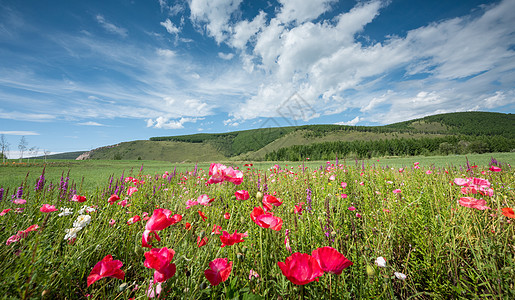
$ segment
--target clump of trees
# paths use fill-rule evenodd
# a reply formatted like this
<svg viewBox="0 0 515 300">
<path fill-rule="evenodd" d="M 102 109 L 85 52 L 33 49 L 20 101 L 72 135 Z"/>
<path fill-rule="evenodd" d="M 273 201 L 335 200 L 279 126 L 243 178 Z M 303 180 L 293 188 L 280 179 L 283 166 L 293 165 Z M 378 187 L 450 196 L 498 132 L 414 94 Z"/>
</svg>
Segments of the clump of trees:
<svg viewBox="0 0 515 300">
<path fill-rule="evenodd" d="M 411 138 L 387 139 L 383 140 L 367 141 L 360 140 L 347 142 L 341 141 L 317 143 L 306 145 L 297 145 L 281 148 L 265 155 L 265 160 L 274 161 L 280 160 L 295 161 L 303 160 L 308 157 L 313 160 L 326 160 L 331 159 L 338 155 L 338 157 L 347 157 L 368 158 L 382 156 L 404 156 L 427 155 L 440 155 L 476 153 L 507 152 L 515 151 L 515 139 L 511 139 L 501 136 L 463 136 L 458 136 Z"/>
</svg>

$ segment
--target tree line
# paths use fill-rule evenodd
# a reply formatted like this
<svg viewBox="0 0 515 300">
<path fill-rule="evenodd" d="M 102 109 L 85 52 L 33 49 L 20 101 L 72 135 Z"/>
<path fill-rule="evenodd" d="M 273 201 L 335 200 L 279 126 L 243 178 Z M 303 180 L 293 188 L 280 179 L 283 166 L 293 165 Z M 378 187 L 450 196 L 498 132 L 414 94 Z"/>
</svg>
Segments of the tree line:
<svg viewBox="0 0 515 300">
<path fill-rule="evenodd" d="M 340 141 L 317 143 L 306 145 L 297 145 L 281 148 L 265 155 L 265 160 L 272 161 L 299 161 L 308 158 L 312 160 L 325 160 L 332 159 L 336 156 L 343 158 L 346 157 L 367 158 L 385 156 L 405 156 L 428 155 L 440 155 L 476 153 L 507 152 L 515 151 L 515 140 L 501 136 L 468 136 L 464 135 L 454 136 L 436 137 L 410 138 L 391 139 L 368 141 L 359 140 L 347 142 Z"/>
</svg>

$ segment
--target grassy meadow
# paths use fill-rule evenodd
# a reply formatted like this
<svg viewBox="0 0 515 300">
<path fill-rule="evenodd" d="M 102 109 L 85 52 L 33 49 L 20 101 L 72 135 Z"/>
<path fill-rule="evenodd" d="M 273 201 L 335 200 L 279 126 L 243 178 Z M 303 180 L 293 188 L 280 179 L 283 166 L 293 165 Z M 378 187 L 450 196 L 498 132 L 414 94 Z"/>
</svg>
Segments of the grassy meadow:
<svg viewBox="0 0 515 300">
<path fill-rule="evenodd" d="M 495 153 L 482 155 L 393 158 L 358 160 L 287 162 L 221 162 L 242 172 L 241 185 L 230 176 L 219 183 L 209 183 L 221 173 L 208 174 L 210 163 L 175 163 L 155 161 L 58 161 L 3 164 L 0 168 L 0 186 L 2 193 L 0 221 L 0 291 L 3 298 L 26 299 L 145 299 L 152 297 L 167 299 L 409 299 L 463 299 L 480 298 L 515 299 L 515 232 L 513 214 L 505 208 L 515 208 L 513 153 Z M 337 275 L 329 270 L 314 272 L 323 266 L 312 251 L 329 246 L 352 262 Z M 270 204 L 271 195 L 277 200 L 263 219 L 255 212 Z M 240 201 L 235 192 L 246 190 L 250 198 Z M 303 268 L 305 261 L 294 264 L 299 255 L 313 264 Z M 56 211 L 44 212 L 44 204 L 54 206 Z M 336 256 L 330 256 L 331 263 L 338 264 Z M 109 200 L 114 193 L 120 199 Z M 44 182 L 40 180 L 44 166 Z"/>
</svg>

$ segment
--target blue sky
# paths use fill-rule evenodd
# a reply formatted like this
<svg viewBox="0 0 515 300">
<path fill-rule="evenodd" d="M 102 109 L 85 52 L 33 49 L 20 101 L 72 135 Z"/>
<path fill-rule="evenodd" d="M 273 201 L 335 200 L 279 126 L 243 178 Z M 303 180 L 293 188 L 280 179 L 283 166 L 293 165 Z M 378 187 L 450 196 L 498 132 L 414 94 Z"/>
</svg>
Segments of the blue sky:
<svg viewBox="0 0 515 300">
<path fill-rule="evenodd" d="M 223 132 L 273 126 L 317 124 L 382 125 L 442 113 L 474 110 L 513 113 L 515 102 L 515 0 L 493 1 L 462 0 L 448 1 L 402 0 L 380 1 L 287 0 L 271 1 L 225 0 L 140 0 L 78 1 L 0 0 L 0 131 L 10 144 L 9 157 L 18 157 L 18 143 L 23 135 L 29 147 L 52 153 L 85 150 L 126 141 L 147 139 L 151 137 L 210 132 Z"/>
</svg>

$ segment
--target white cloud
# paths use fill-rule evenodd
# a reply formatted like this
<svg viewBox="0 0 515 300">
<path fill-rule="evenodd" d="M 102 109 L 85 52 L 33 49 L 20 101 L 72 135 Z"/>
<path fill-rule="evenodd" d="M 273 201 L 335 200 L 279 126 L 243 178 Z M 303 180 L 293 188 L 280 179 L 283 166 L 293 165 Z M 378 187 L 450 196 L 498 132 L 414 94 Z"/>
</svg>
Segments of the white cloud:
<svg viewBox="0 0 515 300">
<path fill-rule="evenodd" d="M 167 12 L 169 16 L 174 16 L 184 11 L 184 6 L 180 3 L 176 3 L 173 5 L 169 5 L 167 1 L 165 0 L 158 0 L 159 4 L 160 4 L 161 12 Z"/>
<path fill-rule="evenodd" d="M 255 36 L 258 31 L 265 26 L 266 22 L 266 13 L 260 10 L 260 13 L 250 22 L 246 20 L 243 20 L 234 25 L 232 29 L 233 33 L 230 39 L 229 44 L 231 46 L 238 49 L 244 49 L 247 44 L 251 38 Z"/>
<path fill-rule="evenodd" d="M 97 15 L 96 18 L 97 22 L 107 31 L 110 33 L 116 34 L 121 36 L 122 37 L 127 37 L 128 34 L 127 29 L 120 27 L 106 21 L 104 17 L 101 15 Z"/>
<path fill-rule="evenodd" d="M 162 56 L 167 58 L 171 58 L 176 56 L 176 53 L 174 51 L 167 49 L 162 49 L 160 48 L 156 50 L 156 51 L 159 56 Z"/>
<path fill-rule="evenodd" d="M 28 136 L 36 135 L 40 135 L 39 133 L 32 131 L 0 131 L 0 134 L 10 135 L 23 136 L 27 135 Z"/>
<path fill-rule="evenodd" d="M 2 109 L 0 109 L 0 119 L 8 119 L 21 121 L 40 122 L 45 122 L 54 120 L 57 117 L 54 115 L 47 114 L 31 113 L 15 111 L 11 111 L 7 112 Z"/>
<path fill-rule="evenodd" d="M 300 23 L 313 20 L 331 8 L 331 4 L 339 0 L 312 0 L 308 1 L 302 0 L 279 0 L 282 6 L 277 16 L 280 21 L 284 23 L 288 23 L 294 21 Z"/>
<path fill-rule="evenodd" d="M 204 28 L 208 35 L 214 38 L 217 43 L 223 42 L 227 37 L 228 33 L 230 33 L 229 21 L 231 16 L 238 8 L 242 0 L 192 0 L 189 4 L 191 13 L 190 17 L 193 24 L 195 24 L 202 32 Z"/>
<path fill-rule="evenodd" d="M 334 124 L 336 125 L 346 125 L 353 126 L 355 125 L 361 120 L 359 116 L 358 116 L 353 119 L 349 121 L 345 122 L 340 122 Z"/>
<path fill-rule="evenodd" d="M 184 123 L 190 122 L 195 123 L 199 118 L 181 118 L 178 120 L 170 120 L 170 119 L 166 117 L 160 116 L 159 118 L 158 116 L 155 120 L 149 119 L 147 121 L 147 127 L 152 127 L 162 129 L 179 129 L 184 128 Z M 202 120 L 202 118 L 200 118 L 200 120 Z"/>
<path fill-rule="evenodd" d="M 178 34 L 180 31 L 180 29 L 173 24 L 170 19 L 166 19 L 164 22 L 160 22 L 160 25 L 164 27 L 167 31 L 168 33 L 173 34 Z"/>
<path fill-rule="evenodd" d="M 226 53 L 220 52 L 219 51 L 218 56 L 221 58 L 225 60 L 231 60 L 234 56 L 234 54 L 232 53 Z"/>
</svg>

